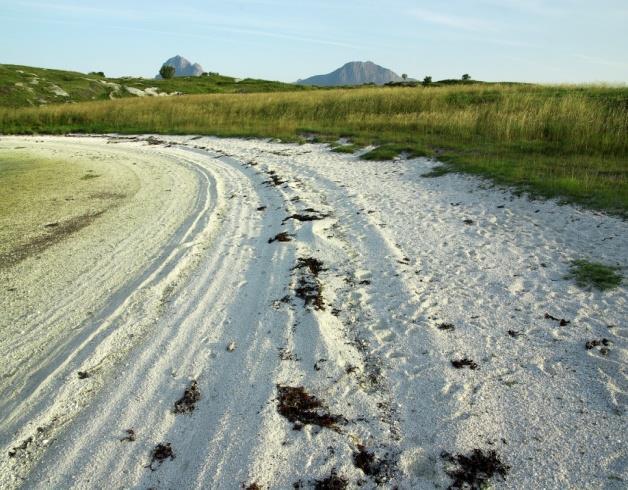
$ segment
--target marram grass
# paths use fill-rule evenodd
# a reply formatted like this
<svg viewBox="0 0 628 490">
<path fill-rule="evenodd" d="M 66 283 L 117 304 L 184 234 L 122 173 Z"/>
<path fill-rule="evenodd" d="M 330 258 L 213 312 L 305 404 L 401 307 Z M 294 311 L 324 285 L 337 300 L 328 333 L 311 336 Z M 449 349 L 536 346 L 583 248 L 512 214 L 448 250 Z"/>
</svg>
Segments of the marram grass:
<svg viewBox="0 0 628 490">
<path fill-rule="evenodd" d="M 304 133 L 317 134 L 324 142 L 346 137 L 355 145 L 388 145 L 374 155 L 389 158 L 398 148 L 408 154 L 433 154 L 448 162 L 452 168 L 489 177 L 498 183 L 513 186 L 539 196 L 554 197 L 625 215 L 628 210 L 628 89 L 603 87 L 550 87 L 526 85 L 465 85 L 445 87 L 339 89 L 320 91 L 243 94 L 221 94 L 116 100 L 20 109 L 0 109 L 0 130 L 4 133 L 45 133 L 90 132 L 192 134 L 273 137 L 297 142 Z"/>
</svg>

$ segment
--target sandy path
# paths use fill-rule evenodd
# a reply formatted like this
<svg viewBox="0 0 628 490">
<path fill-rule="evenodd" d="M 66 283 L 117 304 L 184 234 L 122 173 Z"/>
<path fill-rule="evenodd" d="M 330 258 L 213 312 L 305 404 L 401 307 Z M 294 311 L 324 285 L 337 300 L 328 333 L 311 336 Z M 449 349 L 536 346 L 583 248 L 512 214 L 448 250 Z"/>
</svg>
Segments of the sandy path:
<svg viewBox="0 0 628 490">
<path fill-rule="evenodd" d="M 2 369 L 0 487 L 76 488 L 238 488 L 255 482 L 263 488 L 290 488 L 299 481 L 305 488 L 335 472 L 353 485 L 444 488 L 451 483 L 441 452 L 469 454 L 473 449 L 493 450 L 510 469 L 505 479 L 493 478 L 495 488 L 622 488 L 625 483 L 626 324 L 628 309 L 625 286 L 606 293 L 584 291 L 563 278 L 572 259 L 587 258 L 627 266 L 628 226 L 619 220 L 548 202 L 532 203 L 458 174 L 429 180 L 420 176 L 435 165 L 428 161 L 365 162 L 331 153 L 319 145 L 292 146 L 258 141 L 159 136 L 162 144 L 100 138 L 14 139 L 22 144 L 48 145 L 69 152 L 115 152 L 125 169 L 132 168 L 142 186 L 132 202 L 34 259 L 18 265 L 7 278 L 31 293 L 22 301 L 0 291 L 11 307 L 1 316 L 7 335 L 0 343 L 0 352 L 10 360 Z M 306 424 L 298 430 L 277 411 L 278 386 L 302 387 L 323 402 L 327 413 L 339 416 L 335 429 Z M 173 414 L 174 403 L 194 379 L 202 395 L 191 414 Z M 176 456 L 148 469 L 155 444 L 169 442 Z M 320 309 L 294 294 L 303 285 L 320 289 Z M 609 339 L 609 353 L 584 349 L 587 340 Z M 317 277 L 297 260 L 320 259 L 322 268 Z M 454 369 L 451 360 L 473 359 L 478 369 Z M 292 235 L 292 242 L 267 242 L 282 230 Z M 572 321 L 564 327 L 544 318 L 545 312 Z M 360 451 L 374 455 L 370 464 L 355 464 Z M 120 441 L 132 427 L 136 441 Z"/>
</svg>

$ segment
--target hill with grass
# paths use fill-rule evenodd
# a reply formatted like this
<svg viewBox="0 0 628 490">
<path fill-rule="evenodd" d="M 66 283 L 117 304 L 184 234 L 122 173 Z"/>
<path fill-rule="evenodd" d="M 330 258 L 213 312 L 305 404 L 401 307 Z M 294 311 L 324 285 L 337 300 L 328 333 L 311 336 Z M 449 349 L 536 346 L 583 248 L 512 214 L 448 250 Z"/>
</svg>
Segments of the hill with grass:
<svg viewBox="0 0 628 490">
<path fill-rule="evenodd" d="M 209 74 L 205 76 L 183 76 L 165 80 L 159 80 L 135 77 L 110 78 L 98 73 L 83 74 L 79 72 L 14 65 L 0 64 L 0 107 L 23 107 L 138 97 L 160 97 L 182 95 L 220 93 L 244 93 L 307 90 L 305 87 L 279 82 L 246 78 L 242 79 L 216 74 Z"/>
</svg>

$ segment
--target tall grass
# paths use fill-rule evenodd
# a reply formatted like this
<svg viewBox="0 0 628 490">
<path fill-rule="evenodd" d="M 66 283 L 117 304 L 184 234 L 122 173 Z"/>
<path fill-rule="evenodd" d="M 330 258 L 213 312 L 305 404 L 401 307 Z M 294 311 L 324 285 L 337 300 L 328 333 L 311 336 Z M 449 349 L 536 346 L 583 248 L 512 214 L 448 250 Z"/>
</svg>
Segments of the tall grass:
<svg viewBox="0 0 628 490">
<path fill-rule="evenodd" d="M 457 168 L 487 175 L 499 182 L 523 187 L 543 195 L 560 196 L 590 205 L 624 213 L 628 208 L 628 90 L 603 87 L 551 87 L 520 85 L 465 85 L 428 88 L 372 88 L 291 93 L 219 94 L 166 98 L 144 98 L 14 110 L 0 110 L 0 130 L 5 133 L 41 132 L 54 133 L 71 131 L 132 133 L 136 132 L 212 134 L 222 136 L 265 136 L 294 139 L 304 132 L 317 133 L 332 138 L 348 136 L 358 143 L 401 143 L 445 155 Z"/>
</svg>

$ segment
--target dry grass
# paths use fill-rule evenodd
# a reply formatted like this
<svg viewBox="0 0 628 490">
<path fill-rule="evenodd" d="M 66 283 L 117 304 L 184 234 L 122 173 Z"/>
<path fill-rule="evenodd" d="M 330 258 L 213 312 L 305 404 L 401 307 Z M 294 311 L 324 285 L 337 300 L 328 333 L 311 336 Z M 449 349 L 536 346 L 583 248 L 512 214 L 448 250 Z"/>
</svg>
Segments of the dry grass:
<svg viewBox="0 0 628 490">
<path fill-rule="evenodd" d="M 392 143 L 416 153 L 436 151 L 460 170 L 466 170 L 488 176 L 500 183 L 518 186 L 541 195 L 558 196 L 592 206 L 625 213 L 628 208 L 626 182 L 628 175 L 628 90 L 604 87 L 550 87 L 523 85 L 465 85 L 427 88 L 368 88 L 290 93 L 220 94 L 169 98 L 133 99 L 0 111 L 0 127 L 7 133 L 41 132 L 56 133 L 72 131 L 137 133 L 208 134 L 222 136 L 271 136 L 295 141 L 304 133 L 317 133 L 326 141 L 348 136 L 355 144 Z"/>
</svg>

